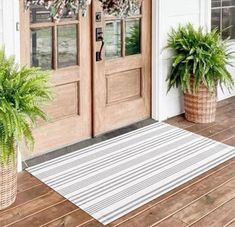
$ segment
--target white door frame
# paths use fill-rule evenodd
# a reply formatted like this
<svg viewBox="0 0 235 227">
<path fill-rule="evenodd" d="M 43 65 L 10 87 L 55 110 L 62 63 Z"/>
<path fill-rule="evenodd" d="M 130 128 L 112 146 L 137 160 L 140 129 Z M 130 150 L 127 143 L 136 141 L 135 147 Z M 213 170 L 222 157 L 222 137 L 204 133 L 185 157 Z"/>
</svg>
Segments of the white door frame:
<svg viewBox="0 0 235 227">
<path fill-rule="evenodd" d="M 157 0 L 152 0 L 152 118 L 156 120 L 160 121 L 164 119 L 164 117 L 162 114 L 162 102 L 161 102 L 163 94 L 162 88 L 161 84 L 163 83 L 161 75 L 162 69 L 162 65 L 160 59 L 161 52 L 160 47 L 161 34 L 162 34 L 160 30 L 160 26 L 162 18 L 161 15 L 161 0 L 155 1 Z"/>
<path fill-rule="evenodd" d="M 160 62 L 159 53 L 160 55 L 159 47 L 159 43 L 160 37 L 159 39 L 158 34 L 160 34 L 159 30 L 160 26 L 159 27 L 160 19 L 160 10 L 159 12 L 160 5 L 160 1 L 157 1 L 153 0 L 152 3 L 152 96 L 151 94 L 152 100 L 152 118 L 156 120 L 160 120 L 159 105 L 159 98 L 158 98 L 160 91 L 160 81 L 159 77 L 156 76 L 159 75 L 160 67 Z"/>
</svg>

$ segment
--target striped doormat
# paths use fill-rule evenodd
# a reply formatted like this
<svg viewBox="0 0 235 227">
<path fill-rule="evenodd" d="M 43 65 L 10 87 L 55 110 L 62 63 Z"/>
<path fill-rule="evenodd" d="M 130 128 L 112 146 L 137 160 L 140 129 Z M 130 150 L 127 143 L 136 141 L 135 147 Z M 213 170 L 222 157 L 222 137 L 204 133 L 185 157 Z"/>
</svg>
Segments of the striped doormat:
<svg viewBox="0 0 235 227">
<path fill-rule="evenodd" d="M 106 141 L 92 146 L 43 163 L 28 169 L 29 172 L 76 205 L 102 223 L 107 224 L 113 221 L 169 191 L 216 166 L 225 161 L 235 156 L 235 148 L 217 142 L 169 125 L 164 123 L 156 123 L 151 125 Z"/>
</svg>

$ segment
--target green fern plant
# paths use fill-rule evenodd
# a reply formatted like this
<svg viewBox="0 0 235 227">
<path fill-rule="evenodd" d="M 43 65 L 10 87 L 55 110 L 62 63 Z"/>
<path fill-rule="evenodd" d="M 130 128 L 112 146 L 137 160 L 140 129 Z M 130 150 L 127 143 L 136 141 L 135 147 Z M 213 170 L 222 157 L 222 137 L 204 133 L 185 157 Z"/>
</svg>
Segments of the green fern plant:
<svg viewBox="0 0 235 227">
<path fill-rule="evenodd" d="M 48 72 L 43 71 L 38 68 L 21 67 L 15 63 L 14 57 L 7 57 L 5 53 L 4 49 L 0 49 L 0 164 L 6 163 L 10 157 L 14 157 L 15 152 L 15 148 L 21 141 L 25 141 L 29 148 L 33 148 L 34 139 L 32 133 L 31 127 L 35 124 L 38 118 L 46 119 L 46 115 L 41 108 L 44 103 L 52 99 L 51 91 L 51 87 L 49 83 L 49 76 Z"/>
<path fill-rule="evenodd" d="M 170 74 L 167 79 L 168 83 L 168 92 L 173 87 L 180 87 L 183 92 L 188 92 L 193 93 L 197 92 L 200 85 L 202 83 L 208 88 L 210 92 L 215 92 L 215 88 L 217 84 L 224 85 L 230 90 L 234 85 L 234 82 L 231 74 L 227 69 L 227 65 L 231 65 L 231 61 L 233 58 L 233 53 L 230 49 L 230 46 L 228 40 L 221 40 L 221 34 L 216 28 L 210 32 L 205 32 L 202 27 L 194 28 L 192 24 L 188 24 L 185 26 L 180 26 L 176 29 L 173 28 L 169 36 L 167 47 L 173 50 L 172 63 L 172 68 Z M 190 84 L 193 78 L 193 85 Z"/>
</svg>

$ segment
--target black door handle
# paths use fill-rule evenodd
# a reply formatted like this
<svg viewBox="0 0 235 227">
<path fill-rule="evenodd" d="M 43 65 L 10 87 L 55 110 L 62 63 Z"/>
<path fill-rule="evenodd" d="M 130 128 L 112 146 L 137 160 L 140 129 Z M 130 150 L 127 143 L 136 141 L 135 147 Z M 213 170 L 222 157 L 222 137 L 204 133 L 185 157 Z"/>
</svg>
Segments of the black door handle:
<svg viewBox="0 0 235 227">
<path fill-rule="evenodd" d="M 102 42 L 101 46 L 100 51 L 96 52 L 96 61 L 102 61 L 103 60 L 102 57 L 102 51 L 105 43 L 104 42 L 104 38 L 103 37 L 99 40 Z"/>
<path fill-rule="evenodd" d="M 97 42 L 101 41 L 102 43 L 101 42 L 101 47 L 99 51 L 96 52 L 96 61 L 100 61 L 104 60 L 102 58 L 102 51 L 105 43 L 104 40 L 102 28 L 96 28 L 96 40 Z"/>
</svg>

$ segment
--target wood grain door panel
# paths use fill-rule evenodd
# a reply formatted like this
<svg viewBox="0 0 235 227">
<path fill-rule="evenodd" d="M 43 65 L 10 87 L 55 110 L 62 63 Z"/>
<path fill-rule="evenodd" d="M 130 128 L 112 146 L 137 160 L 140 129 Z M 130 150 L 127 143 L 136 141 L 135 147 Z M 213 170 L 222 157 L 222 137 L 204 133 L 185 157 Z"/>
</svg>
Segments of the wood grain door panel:
<svg viewBox="0 0 235 227">
<path fill-rule="evenodd" d="M 109 105 L 114 105 L 120 102 L 136 99 L 141 98 L 142 94 L 142 71 L 140 67 L 139 69 L 135 69 L 117 73 L 113 74 L 107 74 L 106 77 L 106 104 Z"/>
</svg>

